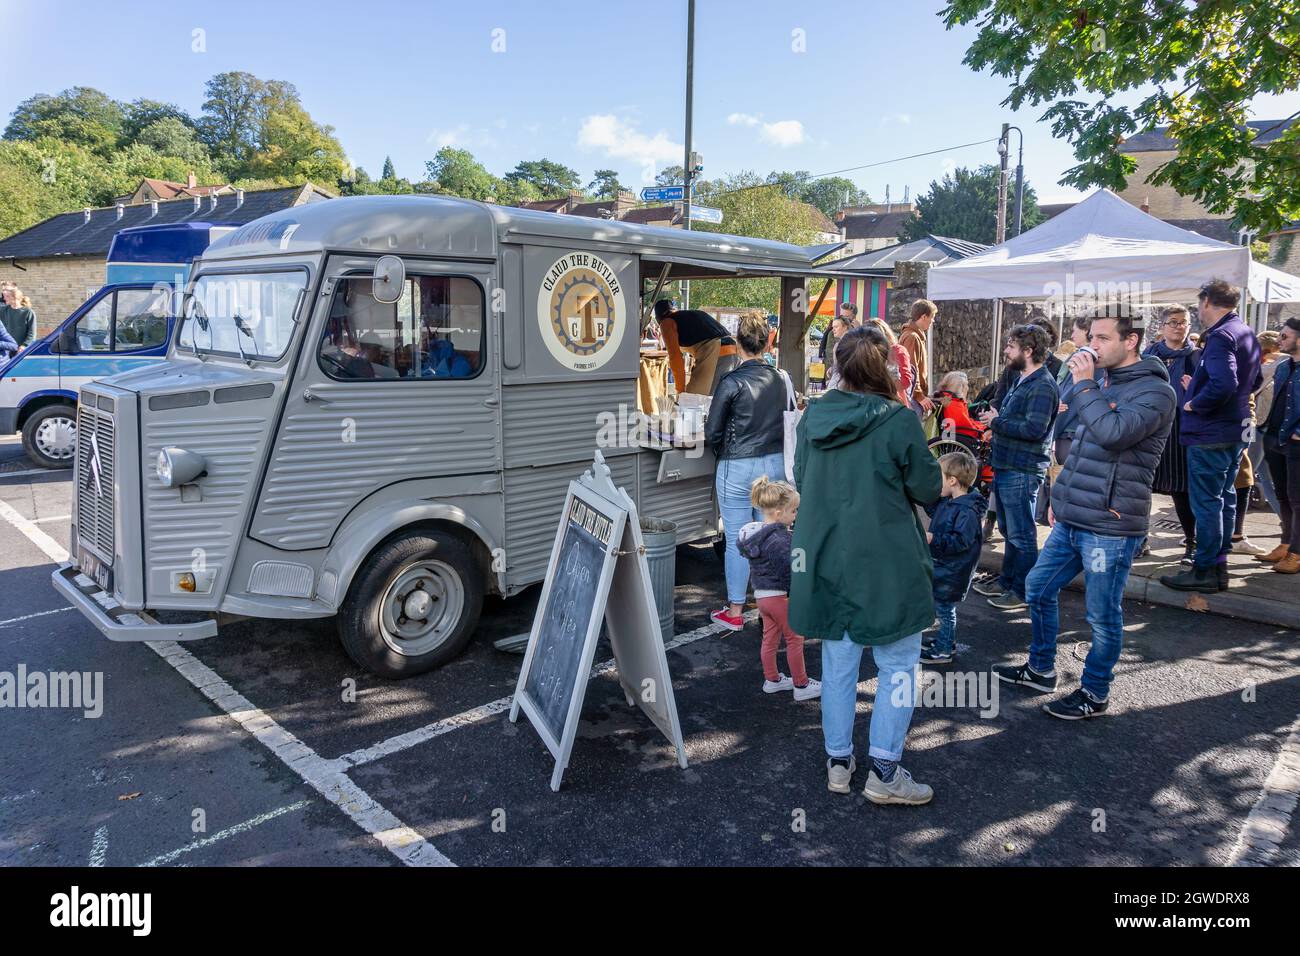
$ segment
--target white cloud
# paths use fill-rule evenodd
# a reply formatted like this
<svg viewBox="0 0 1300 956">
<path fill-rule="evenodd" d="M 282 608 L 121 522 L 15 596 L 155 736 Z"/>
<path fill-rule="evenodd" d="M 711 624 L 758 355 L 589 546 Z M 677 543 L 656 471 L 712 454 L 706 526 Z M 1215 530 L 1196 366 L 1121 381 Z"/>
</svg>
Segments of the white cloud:
<svg viewBox="0 0 1300 956">
<path fill-rule="evenodd" d="M 803 124 L 797 120 L 785 120 L 772 123 L 763 123 L 761 131 L 761 139 L 782 147 L 787 147 L 800 144 L 806 139 Z"/>
<path fill-rule="evenodd" d="M 497 145 L 497 141 L 486 129 L 473 129 L 467 124 L 462 123 L 452 127 L 441 129 L 432 129 L 425 140 L 439 149 L 448 146 L 462 149 L 471 148 L 491 148 Z"/>
<path fill-rule="evenodd" d="M 881 119 L 879 125 L 882 127 L 893 125 L 901 125 L 906 126 L 911 124 L 911 115 L 904 112 L 897 112 L 884 115 Z"/>
<path fill-rule="evenodd" d="M 598 114 L 586 117 L 581 126 L 578 136 L 578 145 L 583 148 L 603 150 L 608 157 L 634 161 L 646 167 L 658 163 L 680 162 L 684 149 L 683 145 L 673 141 L 663 130 L 649 137 L 633 125 L 613 114 Z"/>
<path fill-rule="evenodd" d="M 740 113 L 731 113 L 727 118 L 727 123 L 731 125 L 739 125 L 752 126 L 756 125 L 760 122 L 759 118 L 750 114 Z"/>
</svg>

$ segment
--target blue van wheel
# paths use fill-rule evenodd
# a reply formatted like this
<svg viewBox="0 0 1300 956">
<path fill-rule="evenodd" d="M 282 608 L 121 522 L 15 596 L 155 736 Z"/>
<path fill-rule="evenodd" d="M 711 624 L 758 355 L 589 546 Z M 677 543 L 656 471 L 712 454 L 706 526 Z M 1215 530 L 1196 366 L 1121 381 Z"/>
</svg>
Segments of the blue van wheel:
<svg viewBox="0 0 1300 956">
<path fill-rule="evenodd" d="M 75 459 L 76 443 L 76 407 L 66 404 L 57 404 L 41 408 L 28 418 L 22 429 L 23 446 L 30 460 L 41 467 L 53 469 L 72 467 Z"/>
</svg>

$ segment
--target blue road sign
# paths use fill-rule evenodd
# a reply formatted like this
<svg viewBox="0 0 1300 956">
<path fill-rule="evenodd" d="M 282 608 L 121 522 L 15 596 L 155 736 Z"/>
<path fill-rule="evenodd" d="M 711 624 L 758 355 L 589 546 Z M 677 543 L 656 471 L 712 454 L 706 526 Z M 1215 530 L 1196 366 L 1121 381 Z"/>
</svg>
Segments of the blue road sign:
<svg viewBox="0 0 1300 956">
<path fill-rule="evenodd" d="M 643 202 L 658 202 L 681 201 L 684 197 L 684 187 L 680 185 L 670 186 L 646 187 L 642 189 L 640 195 Z"/>
<path fill-rule="evenodd" d="M 723 220 L 723 210 L 716 208 L 690 204 L 690 215 L 692 220 L 714 224 L 721 224 Z"/>
</svg>

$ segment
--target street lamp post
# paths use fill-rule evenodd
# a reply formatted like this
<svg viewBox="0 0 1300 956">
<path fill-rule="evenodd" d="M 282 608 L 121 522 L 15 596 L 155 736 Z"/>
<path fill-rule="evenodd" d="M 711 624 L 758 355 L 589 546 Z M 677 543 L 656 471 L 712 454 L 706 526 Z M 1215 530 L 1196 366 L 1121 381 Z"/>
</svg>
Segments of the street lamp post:
<svg viewBox="0 0 1300 956">
<path fill-rule="evenodd" d="M 695 0 L 688 0 L 687 46 L 686 53 L 685 148 L 683 182 L 683 224 L 685 230 L 691 231 L 691 207 L 693 174 L 692 151 L 693 66 L 694 33 L 695 17 Z M 682 287 L 683 308 L 689 308 L 689 282 L 683 282 Z"/>
</svg>

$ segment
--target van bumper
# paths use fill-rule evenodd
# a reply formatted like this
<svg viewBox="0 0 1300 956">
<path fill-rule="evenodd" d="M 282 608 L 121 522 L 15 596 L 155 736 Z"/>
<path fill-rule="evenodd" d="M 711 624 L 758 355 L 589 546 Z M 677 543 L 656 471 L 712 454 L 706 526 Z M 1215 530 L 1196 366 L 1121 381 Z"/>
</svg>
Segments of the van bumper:
<svg viewBox="0 0 1300 956">
<path fill-rule="evenodd" d="M 0 407 L 0 434 L 14 434 L 17 430 L 17 422 L 19 409 L 15 407 Z"/>
<path fill-rule="evenodd" d="M 164 624 L 155 620 L 145 612 L 128 612 L 71 563 L 62 565 L 52 573 L 51 580 L 56 590 L 60 593 L 109 640 L 125 642 L 136 641 L 190 641 L 215 636 L 218 630 L 216 621 L 210 620 L 179 624 Z"/>
</svg>

